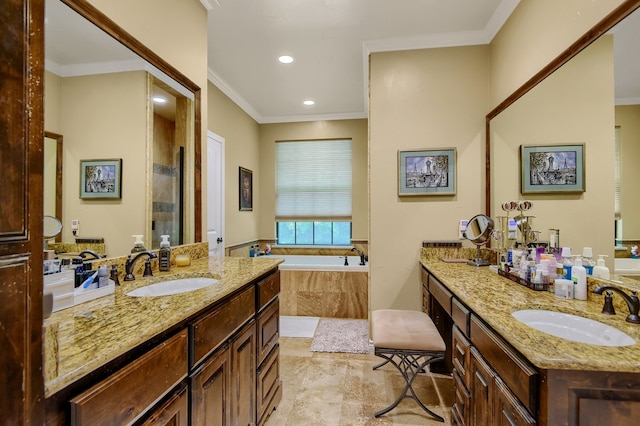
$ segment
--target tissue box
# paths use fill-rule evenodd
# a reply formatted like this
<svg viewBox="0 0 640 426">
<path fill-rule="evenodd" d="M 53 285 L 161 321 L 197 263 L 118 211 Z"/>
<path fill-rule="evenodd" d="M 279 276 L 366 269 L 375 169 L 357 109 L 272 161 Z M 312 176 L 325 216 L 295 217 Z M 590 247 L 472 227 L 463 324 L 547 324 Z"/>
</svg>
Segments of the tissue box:
<svg viewBox="0 0 640 426">
<path fill-rule="evenodd" d="M 45 289 L 53 294 L 53 306 L 52 311 L 54 312 L 73 306 L 74 302 L 74 271 L 70 270 L 48 275 L 45 275 L 43 281 Z"/>
</svg>

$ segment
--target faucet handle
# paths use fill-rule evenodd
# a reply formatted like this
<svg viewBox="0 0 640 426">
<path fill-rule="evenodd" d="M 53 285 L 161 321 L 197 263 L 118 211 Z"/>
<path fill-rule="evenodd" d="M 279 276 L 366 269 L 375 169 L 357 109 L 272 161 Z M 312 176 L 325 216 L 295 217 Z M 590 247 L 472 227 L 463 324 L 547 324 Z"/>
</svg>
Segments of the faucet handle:
<svg viewBox="0 0 640 426">
<path fill-rule="evenodd" d="M 110 279 L 114 281 L 116 286 L 119 286 L 120 284 L 118 276 L 118 271 L 117 266 L 114 262 L 112 265 L 111 263 Z"/>
<path fill-rule="evenodd" d="M 607 290 L 604 297 L 604 304 L 603 308 L 601 312 L 604 314 L 609 315 L 615 315 L 616 313 L 613 304 L 613 293 L 611 290 Z"/>
<path fill-rule="evenodd" d="M 151 260 L 149 257 L 146 261 L 145 259 L 145 267 L 143 275 L 143 277 L 146 277 L 153 276 L 152 271 L 151 264 Z"/>
</svg>

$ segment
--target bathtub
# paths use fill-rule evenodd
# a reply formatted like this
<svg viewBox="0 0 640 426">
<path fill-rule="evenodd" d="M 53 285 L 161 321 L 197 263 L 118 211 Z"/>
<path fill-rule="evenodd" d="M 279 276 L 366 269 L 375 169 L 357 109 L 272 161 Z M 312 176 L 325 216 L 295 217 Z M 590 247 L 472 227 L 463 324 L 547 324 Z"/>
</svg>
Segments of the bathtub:
<svg viewBox="0 0 640 426">
<path fill-rule="evenodd" d="M 368 318 L 368 269 L 368 265 L 360 266 L 360 256 L 347 256 L 349 265 L 344 267 L 344 258 L 336 255 L 271 255 L 286 260 L 279 265 L 281 286 L 279 307 L 281 316 L 299 316 L 364 319 Z"/>
<path fill-rule="evenodd" d="M 640 258 L 615 258 L 614 260 L 615 274 L 619 275 L 630 276 L 640 276 Z"/>
<path fill-rule="evenodd" d="M 360 265 L 360 256 L 347 256 L 349 266 L 344 266 L 344 256 L 326 255 L 273 255 L 270 257 L 285 259 L 285 262 L 279 265 L 280 270 L 315 271 L 339 271 L 337 272 L 352 271 L 364 272 L 368 271 L 368 262 L 363 266 Z"/>
</svg>

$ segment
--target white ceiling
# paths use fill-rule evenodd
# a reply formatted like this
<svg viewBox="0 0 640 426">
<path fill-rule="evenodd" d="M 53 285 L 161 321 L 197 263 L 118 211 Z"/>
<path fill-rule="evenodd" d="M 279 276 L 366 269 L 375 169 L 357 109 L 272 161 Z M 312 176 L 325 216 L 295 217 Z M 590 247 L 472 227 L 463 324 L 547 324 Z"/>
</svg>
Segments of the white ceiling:
<svg viewBox="0 0 640 426">
<path fill-rule="evenodd" d="M 521 0 L 276 0 L 199 0 L 208 10 L 208 77 L 213 83 L 259 123 L 359 118 L 367 118 L 368 54 L 374 52 L 482 44 L 489 43 Z M 138 57 L 113 39 L 89 24 L 57 0 L 46 0 L 45 67 L 61 76 L 70 76 L 140 69 L 155 72 Z M 637 77 L 640 67 L 640 49 L 636 49 L 639 25 L 637 20 L 628 27 L 637 32 L 627 42 L 620 25 L 616 29 L 615 66 L 616 99 L 626 98 L 624 103 L 640 103 L 640 81 Z M 296 62 L 288 65 L 278 64 L 277 57 L 283 54 L 294 56 Z M 317 102 L 309 108 L 301 103 L 307 98 Z"/>
<path fill-rule="evenodd" d="M 366 0 L 200 0 L 209 10 L 208 60 L 210 80 L 258 122 L 262 123 L 330 119 L 367 118 L 367 94 L 368 56 L 369 52 L 481 44 L 489 43 L 516 6 L 520 0 L 405 0 L 398 1 Z M 279 64 L 277 57 L 287 54 L 295 57 L 295 62 L 288 65 Z M 312 99 L 317 103 L 310 107 L 302 105 L 304 99 Z"/>
</svg>

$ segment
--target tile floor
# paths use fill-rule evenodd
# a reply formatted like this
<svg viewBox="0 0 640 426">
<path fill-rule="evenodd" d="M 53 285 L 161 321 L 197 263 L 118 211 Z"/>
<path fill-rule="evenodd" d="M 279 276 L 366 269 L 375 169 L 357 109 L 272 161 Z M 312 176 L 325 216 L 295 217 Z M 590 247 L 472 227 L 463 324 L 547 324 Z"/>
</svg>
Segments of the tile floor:
<svg viewBox="0 0 640 426">
<path fill-rule="evenodd" d="M 312 337 L 280 337 L 280 372 L 283 383 L 283 397 L 280 404 L 267 421 L 266 426 L 309 426 L 322 425 L 335 426 L 358 425 L 442 425 L 443 423 L 433 420 L 412 399 L 406 399 L 397 407 L 389 413 L 376 419 L 373 413 L 391 404 L 401 392 L 404 382 L 398 371 L 393 366 L 387 365 L 375 371 L 371 368 L 382 360 L 372 354 L 317 353 L 310 351 Z M 416 379 L 414 387 L 422 401 L 432 410 L 445 418 L 445 425 L 451 425 L 450 407 L 453 401 L 453 386 L 451 377 L 426 373 Z"/>
</svg>

